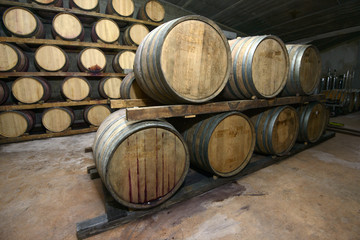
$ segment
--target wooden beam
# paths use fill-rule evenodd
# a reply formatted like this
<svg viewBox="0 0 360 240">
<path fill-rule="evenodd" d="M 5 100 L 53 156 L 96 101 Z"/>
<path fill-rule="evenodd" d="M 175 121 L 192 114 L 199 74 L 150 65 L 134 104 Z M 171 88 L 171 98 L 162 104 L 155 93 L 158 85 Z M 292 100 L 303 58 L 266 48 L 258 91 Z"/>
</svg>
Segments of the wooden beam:
<svg viewBox="0 0 360 240">
<path fill-rule="evenodd" d="M 29 76 L 38 77 L 80 77 L 78 76 L 87 77 L 125 77 L 126 75 L 127 74 L 119 73 L 97 73 L 77 72 L 3 72 L 5 73 L 0 73 L 0 78 L 17 77 L 25 77 Z"/>
<path fill-rule="evenodd" d="M 156 102 L 150 99 L 118 99 L 114 100 L 110 100 L 110 105 L 112 109 L 130 108 L 135 107 L 152 106 L 157 104 Z"/>
</svg>

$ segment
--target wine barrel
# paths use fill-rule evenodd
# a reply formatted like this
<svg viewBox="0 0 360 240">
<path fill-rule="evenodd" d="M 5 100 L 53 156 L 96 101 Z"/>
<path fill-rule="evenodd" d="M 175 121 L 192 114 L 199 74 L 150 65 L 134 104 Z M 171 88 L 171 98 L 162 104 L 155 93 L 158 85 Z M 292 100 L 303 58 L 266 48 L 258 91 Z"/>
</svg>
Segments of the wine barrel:
<svg viewBox="0 0 360 240">
<path fill-rule="evenodd" d="M 84 72 L 88 72 L 97 73 L 104 72 L 106 67 L 106 57 L 105 55 L 100 49 L 96 48 L 88 47 L 81 51 L 79 55 L 78 56 L 77 63 L 80 70 Z"/>
<path fill-rule="evenodd" d="M 161 22 L 164 20 L 165 16 L 165 10 L 161 3 L 159 1 L 153 0 L 149 0 L 151 1 L 147 1 L 144 5 L 140 7 L 137 17 L 138 19 L 150 21 L 155 22 Z"/>
<path fill-rule="evenodd" d="M 0 72 L 8 72 L 12 71 L 19 72 L 26 72 L 28 69 L 29 65 L 29 61 L 27 56 L 18 48 L 11 44 L 10 44 L 2 42 L 0 44 Z"/>
<path fill-rule="evenodd" d="M 282 106 L 280 107 L 272 108 L 250 118 L 255 126 L 256 136 L 256 140 L 255 151 L 263 154 L 276 155 L 280 156 L 285 154 L 291 150 L 294 145 L 298 135 L 299 129 L 299 118 L 298 114 L 295 109 L 289 106 Z"/>
<path fill-rule="evenodd" d="M 84 110 L 84 120 L 89 124 L 95 126 L 100 126 L 100 125 L 104 120 L 107 117 L 111 114 L 111 112 L 110 108 L 106 105 L 94 105 L 90 106 L 87 106 Z"/>
<path fill-rule="evenodd" d="M 121 78 L 115 77 L 106 77 L 101 80 L 98 86 L 98 90 L 101 97 L 105 98 L 118 99 L 121 97 L 120 92 L 120 88 L 122 80 Z"/>
<path fill-rule="evenodd" d="M 225 99 L 249 99 L 253 97 L 264 98 L 272 98 L 279 94 L 283 89 L 285 85 L 289 69 L 289 57 L 284 43 L 277 37 L 269 35 L 262 36 L 258 36 L 239 38 L 229 41 L 232 58 L 232 72 L 222 94 Z"/>
<path fill-rule="evenodd" d="M 46 101 L 50 98 L 51 94 L 51 87 L 47 80 L 44 79 L 40 77 L 20 77 L 13 82 L 11 91 L 12 91 L 13 96 L 20 102 L 28 104 L 36 103 L 40 101 Z"/>
<path fill-rule="evenodd" d="M 303 95 L 309 95 L 313 94 L 319 84 L 320 80 L 321 68 L 321 59 L 320 54 L 318 50 L 315 46 L 311 45 L 286 45 L 287 50 L 289 54 L 290 64 L 290 68 L 289 73 L 284 90 L 282 93 L 282 96 L 295 96 L 296 94 Z"/>
<path fill-rule="evenodd" d="M 0 113 L 0 135 L 6 137 L 16 137 L 20 136 L 29 131 L 33 128 L 35 119 L 35 115 L 33 112 L 29 111 L 6 111 Z"/>
<path fill-rule="evenodd" d="M 354 90 L 354 111 L 359 111 L 360 107 L 360 91 L 358 90 Z"/>
<path fill-rule="evenodd" d="M 110 44 L 118 42 L 118 40 L 120 37 L 120 30 L 116 22 L 110 19 L 104 18 L 103 18 L 94 23 L 92 28 L 91 37 L 93 42 L 102 42 Z"/>
<path fill-rule="evenodd" d="M 154 207 L 162 203 L 172 196 L 179 188 L 182 184 L 189 169 L 189 155 L 187 147 L 181 135 L 176 131 L 174 127 L 167 122 L 161 120 L 139 121 L 134 121 L 130 122 L 126 120 L 126 111 L 124 109 L 114 112 L 104 120 L 97 131 L 93 147 L 93 154 L 99 174 L 103 182 L 111 194 L 118 202 L 127 207 L 134 209 L 144 209 Z"/>
<path fill-rule="evenodd" d="M 67 99 L 69 99 L 75 101 L 80 101 L 85 99 L 90 95 L 91 87 L 90 83 L 88 82 L 86 78 L 82 77 L 68 77 L 64 79 L 64 80 L 61 87 L 61 92 L 63 96 Z"/>
<path fill-rule="evenodd" d="M 59 7 L 63 7 L 63 0 L 29 0 L 26 2 L 33 3 L 34 3 L 45 6 Z M 39 10 L 35 12 L 41 17 L 47 19 L 51 19 L 54 17 L 54 13 L 52 12 Z"/>
<path fill-rule="evenodd" d="M 100 12 L 99 0 L 69 0 L 69 7 L 72 9 L 78 9 L 83 11 L 87 11 Z"/>
<path fill-rule="evenodd" d="M 128 74 L 123 80 L 120 87 L 120 94 L 122 99 L 145 99 L 149 97 L 140 89 L 140 88 L 137 83 L 135 78 L 135 74 L 132 72 Z"/>
<path fill-rule="evenodd" d="M 74 113 L 71 108 L 59 107 L 55 107 L 47 109 L 43 112 L 42 117 L 42 123 L 43 125 L 48 131 L 53 132 L 61 132 L 67 130 L 73 123 L 75 118 Z"/>
<path fill-rule="evenodd" d="M 137 50 L 134 65 L 134 70 L 137 82 L 141 88 L 148 96 L 161 103 L 200 103 L 208 101 L 217 96 L 223 89 L 229 77 L 230 71 L 231 56 L 229 46 L 225 37 L 221 30 L 215 23 L 208 19 L 200 16 L 186 16 L 168 22 L 158 27 L 148 34 Z"/>
<path fill-rule="evenodd" d="M 6 83 L 4 81 L 0 81 L 0 105 L 6 102 L 9 96 L 9 88 L 8 88 Z"/>
<path fill-rule="evenodd" d="M 122 51 L 117 54 L 113 59 L 112 65 L 115 72 L 121 73 L 126 69 L 133 69 L 134 62 L 135 58 L 135 53 L 131 51 L 129 51 L 125 50 L 127 51 Z"/>
<path fill-rule="evenodd" d="M 228 113 L 223 113 L 210 117 L 195 124 L 184 132 L 183 136 L 189 147 L 191 164 L 197 168 L 201 169 L 210 173 L 225 177 L 230 177 L 240 172 L 248 163 L 253 153 L 255 145 L 255 132 L 254 127 L 250 119 L 242 113 L 236 112 L 232 112 Z"/>
<path fill-rule="evenodd" d="M 132 45 L 136 46 L 140 45 L 140 44 L 147 34 L 149 34 L 149 30 L 145 25 L 137 23 L 135 23 L 126 28 L 125 33 L 124 31 L 123 40 L 124 44 L 128 45 Z"/>
<path fill-rule="evenodd" d="M 81 22 L 75 15 L 68 13 L 59 13 L 53 18 L 52 25 L 52 34 L 54 38 L 59 38 L 64 40 L 73 41 L 78 40 L 83 41 L 85 32 Z"/>
<path fill-rule="evenodd" d="M 134 12 L 134 5 L 133 0 L 109 0 L 106 9 L 106 13 L 109 14 L 113 14 L 118 15 L 124 17 L 132 17 L 132 16 Z"/>
<path fill-rule="evenodd" d="M 309 142 L 313 143 L 318 141 L 322 135 L 327 125 L 327 112 L 326 108 L 323 103 L 315 102 L 308 103 L 310 104 L 300 106 L 297 110 L 299 114 L 299 132 L 297 140 L 301 142 Z"/>
<path fill-rule="evenodd" d="M 69 59 L 67 54 L 60 47 L 53 45 L 42 45 L 36 50 L 34 58 L 35 58 L 35 65 L 39 71 L 43 70 L 41 71 L 56 72 L 61 71 L 65 72 L 68 70 L 69 66 Z"/>
<path fill-rule="evenodd" d="M 19 7 L 12 7 L 7 9 L 4 13 L 2 17 L 6 32 L 8 35 L 13 36 L 24 38 L 29 38 L 33 37 L 38 38 L 44 38 L 45 36 L 44 27 L 42 23 L 36 15 L 29 10 L 25 8 Z"/>
</svg>

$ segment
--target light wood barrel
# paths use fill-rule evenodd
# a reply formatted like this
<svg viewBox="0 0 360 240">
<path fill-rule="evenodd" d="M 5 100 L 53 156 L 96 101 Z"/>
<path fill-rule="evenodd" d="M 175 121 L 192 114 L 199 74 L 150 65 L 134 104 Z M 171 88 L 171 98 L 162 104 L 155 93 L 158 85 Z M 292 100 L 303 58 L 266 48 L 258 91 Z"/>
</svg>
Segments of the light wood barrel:
<svg viewBox="0 0 360 240">
<path fill-rule="evenodd" d="M 315 102 L 308 103 L 310 104 L 300 106 L 297 110 L 299 114 L 299 132 L 297 140 L 301 142 L 309 142 L 313 143 L 318 141 L 322 135 L 327 125 L 327 115 L 326 108 L 323 103 Z"/>
<path fill-rule="evenodd" d="M 126 119 L 126 111 L 123 109 L 112 114 L 103 121 L 96 134 L 93 149 L 93 154 L 100 177 L 111 194 L 118 202 L 130 208 L 137 209 L 142 209 L 154 207 L 162 203 L 172 196 L 179 188 L 183 182 L 188 171 L 189 165 L 189 155 L 187 147 L 181 135 L 167 122 L 159 120 L 143 121 L 136 121 L 128 122 Z"/>
<path fill-rule="evenodd" d="M 154 22 L 161 22 L 164 20 L 165 16 L 165 10 L 161 3 L 159 1 L 153 0 L 149 0 L 151 1 L 147 1 L 144 5 L 140 7 L 137 17 L 139 19 L 146 20 Z"/>
<path fill-rule="evenodd" d="M 125 31 L 123 35 L 123 40 L 124 44 L 138 46 L 146 36 L 148 33 L 149 35 L 149 30 L 145 25 L 137 23 L 130 25 Z"/>
<path fill-rule="evenodd" d="M 242 113 L 236 112 L 230 112 L 216 115 L 201 121 L 195 124 L 183 133 L 184 138 L 188 145 L 190 152 L 190 156 L 191 164 L 197 168 L 201 169 L 210 173 L 225 177 L 230 177 L 240 172 L 248 163 L 253 153 L 255 145 L 255 132 L 254 127 L 250 119 Z"/>
<path fill-rule="evenodd" d="M 20 136 L 29 131 L 33 128 L 34 124 L 35 115 L 33 112 L 27 111 L 7 111 L 5 112 L 1 112 L 0 115 L 0 135 L 6 137 L 16 137 Z"/>
<path fill-rule="evenodd" d="M 272 98 L 279 94 L 283 89 L 285 85 L 289 69 L 289 57 L 284 43 L 277 37 L 269 35 L 265 35 L 263 36 L 259 36 L 239 38 L 229 41 L 232 58 L 232 72 L 224 90 L 222 96 L 226 99 L 249 99 L 254 96 L 260 98 Z"/>
<path fill-rule="evenodd" d="M 135 57 L 135 53 L 131 51 L 129 51 L 125 50 L 127 51 L 122 51 L 117 54 L 113 59 L 112 65 L 115 72 L 121 73 L 126 69 L 133 69 Z"/>
<path fill-rule="evenodd" d="M 35 3 L 41 5 L 52 6 L 59 7 L 63 7 L 63 0 L 28 0 L 27 2 L 31 3 Z"/>
<path fill-rule="evenodd" d="M 71 108 L 59 107 L 53 107 L 55 108 L 50 108 L 44 111 L 42 115 L 42 123 L 43 125 L 48 131 L 53 132 L 61 132 L 67 130 L 73 123 L 75 118 L 74 113 Z"/>
<path fill-rule="evenodd" d="M 61 71 L 65 72 L 68 70 L 69 66 L 69 59 L 67 54 L 60 47 L 53 45 L 42 45 L 36 50 L 34 58 L 35 58 L 35 66 L 41 71 L 56 72 Z"/>
<path fill-rule="evenodd" d="M 110 19 L 104 18 L 103 18 L 94 23 L 92 30 L 91 37 L 93 42 L 102 42 L 112 44 L 112 43 L 116 43 L 120 37 L 120 30 L 116 22 Z"/>
<path fill-rule="evenodd" d="M 25 8 L 19 7 L 13 7 L 6 10 L 3 15 L 3 23 L 5 27 L 6 33 L 11 36 L 26 38 L 34 37 L 37 38 L 44 38 L 45 36 L 44 27 L 42 23 L 36 15 L 29 10 Z"/>
<path fill-rule="evenodd" d="M 25 72 L 28 70 L 29 62 L 28 57 L 18 48 L 11 44 L 10 44 L 2 42 L 0 44 L 0 72 L 8 72 L 12 71 L 19 72 Z"/>
<path fill-rule="evenodd" d="M 78 56 L 77 63 L 80 70 L 84 72 L 90 72 L 95 73 L 104 72 L 106 67 L 106 57 L 103 51 L 99 50 L 101 49 L 89 47 L 81 51 Z"/>
<path fill-rule="evenodd" d="M 115 77 L 106 77 L 101 80 L 98 87 L 99 94 L 104 98 L 118 99 L 121 98 L 120 92 L 120 88 L 122 80 L 121 78 Z"/>
<path fill-rule="evenodd" d="M 91 106 L 87 106 L 84 110 L 84 120 L 89 124 L 95 126 L 100 126 L 100 125 L 104 120 L 107 117 L 111 114 L 111 109 L 106 105 L 93 105 Z"/>
<path fill-rule="evenodd" d="M 106 13 L 109 14 L 115 14 L 124 17 L 132 17 L 132 16 L 134 12 L 134 5 L 133 0 L 109 0 L 106 9 Z"/>
<path fill-rule="evenodd" d="M 217 96 L 223 89 L 229 77 L 230 71 L 231 56 L 229 46 L 225 37 L 221 30 L 215 23 L 208 19 L 200 16 L 186 16 L 168 22 L 158 27 L 148 34 L 137 50 L 134 65 L 134 71 L 136 76 L 137 82 L 141 88 L 148 96 L 161 103 L 200 103 L 208 101 Z"/>
<path fill-rule="evenodd" d="M 20 102 L 28 104 L 31 104 L 36 103 L 40 101 L 46 101 L 50 98 L 51 94 L 51 87 L 47 80 L 43 78 L 37 77 L 20 77 L 13 82 L 12 87 L 12 93 L 15 98 Z"/>
<path fill-rule="evenodd" d="M 303 95 L 309 95 L 313 94 L 319 84 L 320 80 L 321 68 L 321 59 L 320 54 L 318 50 L 315 46 L 311 45 L 286 45 L 287 50 L 289 54 L 290 64 L 290 68 L 288 78 L 282 94 L 284 96 L 295 96 L 296 94 Z"/>
<path fill-rule="evenodd" d="M 280 107 L 272 108 L 250 118 L 255 126 L 256 136 L 256 140 L 255 151 L 263 154 L 276 155 L 280 156 L 285 154 L 291 150 L 294 145 L 298 135 L 299 129 L 299 118 L 298 114 L 295 109 L 289 106 L 282 106 Z"/>
<path fill-rule="evenodd" d="M 68 77 L 64 79 L 64 80 L 61 87 L 61 92 L 63 96 L 67 99 L 69 99 L 75 101 L 80 101 L 86 99 L 90 94 L 91 90 L 91 86 L 87 79 L 83 77 Z"/>
<path fill-rule="evenodd" d="M 73 9 L 78 9 L 84 11 L 91 11 L 98 12 L 100 11 L 99 0 L 69 0 L 69 7 Z"/>
<path fill-rule="evenodd" d="M 59 13 L 53 18 L 52 25 L 52 33 L 54 38 L 58 37 L 64 40 L 74 41 L 77 40 L 83 41 L 85 32 L 81 22 L 75 15 L 68 13 Z"/>
<path fill-rule="evenodd" d="M 137 83 L 135 78 L 135 74 L 132 72 L 128 74 L 123 80 L 120 87 L 120 94 L 122 99 L 145 99 L 149 98 L 140 88 Z"/>
<path fill-rule="evenodd" d="M 9 88 L 8 88 L 6 83 L 4 81 L 0 81 L 0 105 L 6 102 L 9 96 Z"/>
</svg>

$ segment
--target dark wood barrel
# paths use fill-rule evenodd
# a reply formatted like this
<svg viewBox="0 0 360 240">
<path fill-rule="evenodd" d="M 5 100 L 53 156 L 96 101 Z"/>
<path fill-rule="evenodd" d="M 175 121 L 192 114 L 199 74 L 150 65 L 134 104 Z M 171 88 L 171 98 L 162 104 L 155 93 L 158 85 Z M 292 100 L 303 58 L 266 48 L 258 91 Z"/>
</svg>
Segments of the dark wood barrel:
<svg viewBox="0 0 360 240">
<path fill-rule="evenodd" d="M 101 97 L 106 98 L 117 99 L 121 98 L 120 92 L 120 88 L 122 80 L 121 78 L 117 77 L 106 77 L 101 80 L 98 86 L 98 90 Z"/>
<path fill-rule="evenodd" d="M 125 50 L 120 52 L 113 58 L 112 65 L 115 72 L 121 73 L 126 69 L 133 69 L 135 57 L 135 53 L 132 51 Z"/>
<path fill-rule="evenodd" d="M 52 25 L 52 34 L 54 38 L 59 38 L 64 40 L 73 41 L 78 40 L 82 41 L 84 40 L 84 36 L 85 34 L 83 26 L 81 22 L 75 15 L 68 13 L 59 13 L 53 18 Z"/>
<path fill-rule="evenodd" d="M 104 72 L 106 67 L 106 57 L 104 53 L 104 52 L 97 48 L 90 47 L 81 51 L 78 56 L 77 60 L 77 64 L 80 70 L 84 72 L 88 72 L 97 73 Z"/>
<path fill-rule="evenodd" d="M 75 101 L 80 101 L 86 99 L 90 94 L 91 90 L 91 86 L 87 79 L 83 77 L 68 77 L 64 79 L 64 80 L 61 87 L 61 92 L 63 96 L 67 99 Z"/>
<path fill-rule="evenodd" d="M 134 70 L 138 84 L 147 95 L 157 101 L 163 103 L 202 103 L 210 100 L 217 96 L 223 89 L 229 77 L 230 71 L 231 56 L 229 46 L 225 37 L 221 30 L 215 23 L 208 19 L 200 16 L 186 16 L 168 22 L 158 27 L 148 34 L 137 50 L 134 65 Z"/>
<path fill-rule="evenodd" d="M 138 46 L 146 36 L 148 33 L 149 35 L 149 30 L 145 25 L 137 23 L 135 23 L 126 28 L 126 29 L 123 35 L 123 40 L 124 44 L 129 45 Z"/>
<path fill-rule="evenodd" d="M 103 18 L 94 23 L 92 28 L 91 37 L 93 42 L 102 42 L 110 44 L 118 42 L 118 41 L 120 37 L 120 30 L 116 22 L 110 19 L 104 18 Z"/>
<path fill-rule="evenodd" d="M 7 85 L 4 81 L 0 81 L 0 105 L 6 102 L 9 96 L 9 93 L 10 91 Z"/>
<path fill-rule="evenodd" d="M 249 99 L 253 97 L 262 98 L 272 98 L 279 94 L 284 88 L 288 74 L 289 68 L 289 57 L 284 43 L 277 37 L 270 35 L 266 35 L 262 36 L 258 36 L 239 38 L 229 41 L 232 58 L 232 72 L 222 94 L 225 99 Z"/>
<path fill-rule="evenodd" d="M 308 104 L 300 106 L 297 110 L 299 114 L 299 132 L 297 140 L 301 142 L 309 142 L 313 143 L 318 141 L 322 135 L 327 125 L 327 111 L 325 105 L 321 103 L 317 102 L 312 102 Z"/>
<path fill-rule="evenodd" d="M 87 106 L 84 110 L 84 120 L 89 124 L 95 126 L 100 126 L 100 125 L 104 120 L 107 117 L 111 114 L 111 110 L 109 106 L 105 105 L 94 105 L 90 106 Z"/>
<path fill-rule="evenodd" d="M 47 109 L 43 112 L 42 117 L 42 123 L 43 125 L 48 131 L 53 132 L 62 132 L 70 128 L 74 121 L 75 117 L 73 110 L 69 108 L 63 107 L 55 107 Z"/>
<path fill-rule="evenodd" d="M 313 94 L 319 84 L 320 80 L 321 68 L 321 59 L 320 54 L 318 50 L 315 46 L 311 45 L 286 45 L 287 50 L 289 54 L 290 64 L 290 68 L 289 73 L 286 84 L 282 93 L 283 96 L 295 96 L 296 94 L 303 95 L 309 95 Z"/>
<path fill-rule="evenodd" d="M 60 48 L 60 47 L 53 45 L 42 45 L 36 50 L 34 58 L 35 58 L 35 65 L 38 70 L 41 71 L 56 72 L 61 71 L 65 72 L 68 70 L 69 66 L 69 60 L 68 56 L 65 51 Z"/>
<path fill-rule="evenodd" d="M 145 99 L 149 98 L 141 89 L 138 85 L 135 78 L 135 74 L 132 72 L 128 74 L 123 80 L 120 87 L 120 94 L 122 99 Z"/>
<path fill-rule="evenodd" d="M 36 15 L 29 10 L 25 8 L 19 7 L 11 7 L 5 11 L 2 18 L 5 29 L 7 34 L 11 36 L 19 37 L 24 38 L 29 38 L 33 37 L 38 38 L 44 38 L 45 36 L 44 27 L 42 23 Z"/>
<path fill-rule="evenodd" d="M 255 145 L 255 132 L 254 127 L 250 119 L 242 113 L 236 112 L 232 112 L 228 113 L 223 113 L 210 117 L 195 124 L 185 131 L 183 135 L 189 147 L 191 164 L 197 168 L 201 169 L 210 173 L 225 177 L 230 177 L 240 172 L 248 163 L 253 153 Z"/>
<path fill-rule="evenodd" d="M 137 209 L 142 209 L 154 207 L 162 203 L 172 196 L 179 188 L 184 180 L 189 168 L 189 153 L 185 142 L 182 137 L 170 123 L 161 120 L 135 121 L 128 122 L 126 119 L 126 111 L 123 109 L 113 113 L 103 121 L 96 134 L 93 149 L 93 154 L 99 174 L 103 182 L 113 197 L 120 203 L 130 208 Z"/>
<path fill-rule="evenodd" d="M 276 155 L 280 156 L 285 154 L 289 152 L 294 145 L 296 141 L 298 135 L 299 129 L 299 117 L 297 111 L 293 107 L 287 106 L 282 106 L 280 107 L 272 108 L 254 116 L 251 119 L 255 126 L 256 136 L 256 140 L 255 151 L 259 153 L 272 155 Z"/>
<path fill-rule="evenodd" d="M 138 12 L 137 18 L 143 20 L 145 20 L 155 22 L 161 22 L 164 20 L 165 16 L 165 10 L 161 3 L 158 1 L 154 0 L 150 0 L 145 3 L 145 4 L 141 6 Z"/>
<path fill-rule="evenodd" d="M 124 17 L 132 17 L 132 16 L 134 12 L 134 5 L 133 0 L 109 0 L 106 9 L 106 13 L 108 14 L 112 14 Z"/>
<path fill-rule="evenodd" d="M 45 6 L 58 7 L 63 7 L 63 0 L 29 0 L 26 2 L 33 3 Z M 39 10 L 35 12 L 41 17 L 47 19 L 52 19 L 54 16 L 54 12 L 51 12 Z"/>
<path fill-rule="evenodd" d="M 14 97 L 20 102 L 28 104 L 32 104 L 41 101 L 45 102 L 46 101 L 50 98 L 51 94 L 51 86 L 46 79 L 39 77 L 20 77 L 13 82 L 12 86 L 12 90 L 11 90 Z"/>
<path fill-rule="evenodd" d="M 1 42 L 0 45 L 0 52 L 3 54 L 0 54 L 0 72 L 26 72 L 28 69 L 29 65 L 29 61 L 27 56 L 18 48 L 11 44 L 3 42 Z"/>
<path fill-rule="evenodd" d="M 35 121 L 35 115 L 33 112 L 29 111 L 7 111 L 3 112 L 0 112 L 0 135 L 6 137 L 16 137 L 20 136 L 29 131 L 33 128 Z"/>
</svg>

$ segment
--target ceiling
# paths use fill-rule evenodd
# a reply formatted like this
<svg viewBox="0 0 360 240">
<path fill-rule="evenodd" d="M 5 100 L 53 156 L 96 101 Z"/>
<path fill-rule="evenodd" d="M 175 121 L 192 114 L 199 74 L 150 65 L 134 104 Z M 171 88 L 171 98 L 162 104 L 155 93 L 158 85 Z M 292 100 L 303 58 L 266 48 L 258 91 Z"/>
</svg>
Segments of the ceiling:
<svg viewBox="0 0 360 240">
<path fill-rule="evenodd" d="M 238 33 L 252 36 L 257 35 L 270 34 L 278 36 L 286 43 L 292 42 L 297 43 L 312 43 L 316 45 L 321 49 L 327 48 L 345 41 L 360 38 L 360 0 L 167 0 L 165 1 L 176 5 L 186 10 L 209 18 L 219 23 L 231 28 Z"/>
</svg>

